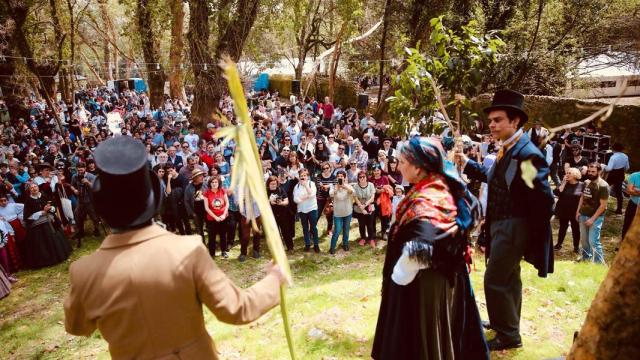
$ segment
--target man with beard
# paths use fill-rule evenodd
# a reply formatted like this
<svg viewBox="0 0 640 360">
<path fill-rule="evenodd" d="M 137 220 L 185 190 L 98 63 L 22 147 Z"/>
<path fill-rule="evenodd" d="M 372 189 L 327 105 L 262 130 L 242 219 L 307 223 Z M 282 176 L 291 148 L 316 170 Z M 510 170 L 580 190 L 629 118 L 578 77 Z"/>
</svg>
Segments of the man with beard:
<svg viewBox="0 0 640 360">
<path fill-rule="evenodd" d="M 605 264 L 603 249 L 600 239 L 600 234 L 604 219 L 604 212 L 606 211 L 609 194 L 609 185 L 600 176 L 602 166 L 598 163 L 594 162 L 589 164 L 585 178 L 585 187 L 579 202 L 576 218 L 580 226 L 581 248 L 581 256 L 579 260 L 591 261 L 601 264 Z"/>
</svg>

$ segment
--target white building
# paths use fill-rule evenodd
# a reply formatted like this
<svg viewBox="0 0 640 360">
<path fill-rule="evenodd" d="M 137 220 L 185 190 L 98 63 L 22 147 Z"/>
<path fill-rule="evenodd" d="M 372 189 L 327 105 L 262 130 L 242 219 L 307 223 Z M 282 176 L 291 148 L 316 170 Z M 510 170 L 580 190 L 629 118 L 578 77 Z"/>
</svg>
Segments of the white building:
<svg viewBox="0 0 640 360">
<path fill-rule="evenodd" d="M 582 62 L 569 75 L 570 79 L 567 84 L 565 95 L 569 97 L 580 98 L 591 98 L 618 97 L 626 86 L 623 96 L 640 96 L 640 68 L 639 64 L 631 64 L 621 56 L 611 55 L 600 55 L 596 57 Z"/>
</svg>

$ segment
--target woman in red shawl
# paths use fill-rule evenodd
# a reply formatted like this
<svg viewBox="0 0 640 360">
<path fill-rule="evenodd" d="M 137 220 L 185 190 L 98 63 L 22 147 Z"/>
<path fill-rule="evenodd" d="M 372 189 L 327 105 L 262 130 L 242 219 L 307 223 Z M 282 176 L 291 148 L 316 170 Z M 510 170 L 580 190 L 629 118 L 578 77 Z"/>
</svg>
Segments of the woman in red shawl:
<svg viewBox="0 0 640 360">
<path fill-rule="evenodd" d="M 452 165 L 444 160 L 444 154 L 440 144 L 432 139 L 415 137 L 400 151 L 399 168 L 403 177 L 413 185 L 403 200 L 399 203 L 396 213 L 396 221 L 392 226 L 383 270 L 382 297 L 371 357 L 377 360 L 384 359 L 489 359 L 489 353 L 469 279 L 466 258 L 468 253 L 467 230 L 473 221 L 469 208 L 464 202 L 466 189 Z"/>
</svg>

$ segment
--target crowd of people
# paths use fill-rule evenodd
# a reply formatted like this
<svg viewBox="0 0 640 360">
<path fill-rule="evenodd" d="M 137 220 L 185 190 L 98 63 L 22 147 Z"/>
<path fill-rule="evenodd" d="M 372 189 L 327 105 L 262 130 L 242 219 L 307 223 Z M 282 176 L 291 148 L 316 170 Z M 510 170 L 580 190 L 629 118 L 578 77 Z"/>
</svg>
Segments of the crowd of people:
<svg viewBox="0 0 640 360">
<path fill-rule="evenodd" d="M 93 153 L 99 143 L 113 136 L 130 136 L 145 144 L 149 165 L 160 181 L 165 198 L 157 218 L 171 231 L 181 234 L 199 234 L 207 244 L 211 256 L 228 258 L 230 248 L 240 241 L 240 262 L 247 259 L 251 240 L 253 258 L 260 258 L 261 233 L 252 227 L 246 213 L 241 211 L 229 186 L 237 144 L 216 138 L 219 123 L 208 123 L 203 133 L 192 124 L 189 101 L 166 98 L 161 108 L 152 109 L 145 94 L 127 90 L 120 93 L 103 88 L 79 91 L 74 105 L 60 101 L 50 110 L 42 100 L 24 99 L 30 113 L 28 118 L 5 117 L 1 125 L 0 166 L 0 230 L 3 234 L 0 250 L 0 264 L 7 280 L 16 281 L 14 274 L 21 269 L 49 266 L 66 260 L 72 251 L 70 244 L 81 247 L 89 219 L 95 237 L 106 232 L 92 204 L 91 187 L 97 173 Z M 320 237 L 326 235 L 330 245 L 325 251 L 331 254 L 350 250 L 349 231 L 354 217 L 360 234 L 354 244 L 375 247 L 379 241 L 386 240 L 397 206 L 411 186 L 398 169 L 398 154 L 409 139 L 390 136 L 385 121 L 376 121 L 371 114 L 333 104 L 329 99 L 295 98 L 293 103 L 281 100 L 277 93 L 250 93 L 251 115 L 269 197 L 287 251 L 292 252 L 301 246 L 303 251 L 320 253 Z M 610 189 L 619 202 L 615 213 L 622 213 L 623 189 L 632 197 L 626 212 L 624 232 L 628 229 L 637 204 L 640 185 L 637 173 L 630 177 L 627 189 L 622 188 L 629 162 L 620 144 L 614 144 L 614 153 L 607 165 L 591 162 L 583 156 L 581 136 L 596 129 L 589 127 L 556 135 L 544 148 L 557 201 L 554 212 L 561 225 L 555 248 L 560 250 L 570 225 L 574 251 L 583 259 L 604 263 L 599 239 Z M 478 126 L 470 132 L 464 143 L 464 153 L 489 169 L 498 155 L 501 143 L 489 135 L 476 135 L 483 130 Z M 488 184 L 463 176 L 469 187 L 486 204 Z M 537 146 L 545 141 L 548 131 L 537 121 L 528 134 Z M 222 114 L 234 121 L 231 99 L 226 96 L 219 104 Z M 109 113 L 118 113 L 124 121 L 116 129 L 107 120 Z M 296 245 L 296 222 L 300 222 L 304 244 Z M 318 220 L 326 217 L 326 229 L 318 229 Z M 604 171 L 609 174 L 607 182 L 600 175 Z M 63 128 L 59 129 L 55 114 L 61 121 Z"/>
</svg>

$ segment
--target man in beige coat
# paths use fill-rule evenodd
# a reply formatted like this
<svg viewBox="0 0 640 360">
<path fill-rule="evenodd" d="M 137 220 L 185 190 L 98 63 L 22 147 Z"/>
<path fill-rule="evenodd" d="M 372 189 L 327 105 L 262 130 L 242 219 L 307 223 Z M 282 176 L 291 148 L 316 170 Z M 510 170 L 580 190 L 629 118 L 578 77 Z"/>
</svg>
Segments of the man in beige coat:
<svg viewBox="0 0 640 360">
<path fill-rule="evenodd" d="M 96 151 L 95 156 L 99 171 L 94 188 L 94 198 L 98 212 L 112 229 L 113 234 L 106 237 L 98 251 L 74 262 L 70 267 L 71 291 L 64 304 L 66 329 L 71 334 L 89 336 L 97 328 L 108 342 L 111 355 L 113 359 L 217 359 L 215 346 L 205 327 L 202 305 L 206 305 L 220 321 L 233 324 L 244 324 L 255 320 L 279 303 L 279 287 L 286 279 L 278 266 L 270 264 L 265 278 L 247 290 L 239 289 L 215 264 L 198 236 L 176 236 L 151 222 L 159 201 L 159 186 L 141 158 L 130 154 L 144 154 L 144 145 L 123 135 L 102 143 Z"/>
</svg>

